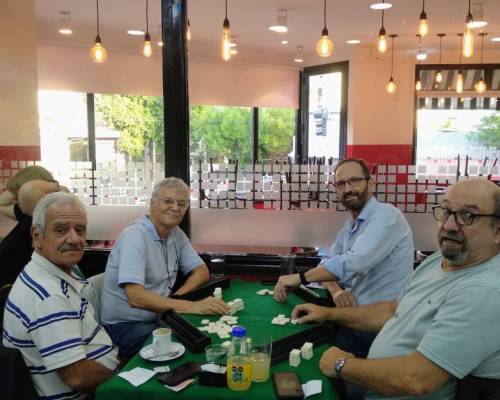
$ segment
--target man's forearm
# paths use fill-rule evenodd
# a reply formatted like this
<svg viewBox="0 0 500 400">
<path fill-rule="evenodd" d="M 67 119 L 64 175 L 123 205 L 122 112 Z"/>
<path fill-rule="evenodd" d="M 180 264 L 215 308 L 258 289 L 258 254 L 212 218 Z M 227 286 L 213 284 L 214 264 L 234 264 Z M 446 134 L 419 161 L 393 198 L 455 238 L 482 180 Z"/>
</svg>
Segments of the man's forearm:
<svg viewBox="0 0 500 400">
<path fill-rule="evenodd" d="M 105 367 L 96 361 L 85 359 L 58 370 L 57 371 L 62 380 L 73 389 L 85 392 L 90 392 L 94 391 L 96 387 L 113 376 L 113 371 Z"/>
<path fill-rule="evenodd" d="M 343 326 L 345 326 L 356 330 L 368 332 L 378 332 L 389 319 L 393 317 L 397 304 L 396 302 L 382 302 L 366 305 L 361 305 L 354 307 L 334 307 L 329 310 L 328 320 L 334 321 Z"/>
<path fill-rule="evenodd" d="M 187 311 L 190 305 L 189 301 L 166 298 L 153 292 L 149 291 L 140 285 L 134 284 L 126 284 L 125 290 L 129 305 L 132 307 L 142 309 L 157 313 L 161 313 L 173 309 L 177 311 Z"/>
<path fill-rule="evenodd" d="M 329 272 L 323 265 L 318 265 L 318 266 L 305 272 L 305 276 L 307 281 L 310 282 L 315 282 L 334 281 L 338 281 L 338 277 L 337 277 Z"/>
<path fill-rule="evenodd" d="M 210 278 L 210 274 L 207 267 L 203 264 L 195 268 L 188 279 L 186 281 L 175 293 L 177 295 L 182 295 L 191 291 L 197 288 L 208 281 Z"/>
</svg>

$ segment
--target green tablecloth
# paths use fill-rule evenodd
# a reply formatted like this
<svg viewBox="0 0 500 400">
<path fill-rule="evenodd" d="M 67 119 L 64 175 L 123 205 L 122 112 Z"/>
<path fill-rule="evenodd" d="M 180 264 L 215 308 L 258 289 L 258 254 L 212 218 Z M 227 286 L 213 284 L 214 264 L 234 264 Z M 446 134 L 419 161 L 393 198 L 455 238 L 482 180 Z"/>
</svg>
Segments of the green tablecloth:
<svg viewBox="0 0 500 400">
<path fill-rule="evenodd" d="M 96 400 L 133 399 L 149 400 L 174 398 L 179 399 L 230 399 L 237 398 L 266 400 L 275 398 L 274 389 L 271 379 L 263 383 L 252 383 L 250 390 L 243 392 L 233 392 L 226 388 L 220 388 L 201 386 L 194 384 L 180 392 L 175 393 L 167 389 L 153 377 L 148 382 L 136 388 L 120 377 L 115 376 L 110 380 L 97 388 Z M 308 325 L 298 325 L 288 324 L 283 326 L 271 325 L 271 319 L 281 313 L 289 316 L 294 306 L 303 303 L 302 299 L 292 294 L 286 303 L 278 303 L 269 295 L 261 296 L 255 293 L 263 288 L 273 289 L 269 286 L 264 286 L 256 282 L 245 282 L 236 280 L 231 282 L 231 287 L 223 290 L 223 299 L 227 302 L 239 297 L 245 301 L 245 310 L 237 313 L 238 319 L 238 324 L 246 327 L 249 336 L 266 331 L 276 340 L 308 328 Z M 294 371 L 298 373 L 302 383 L 315 379 L 321 379 L 323 383 L 323 393 L 316 395 L 310 399 L 338 399 L 332 387 L 330 380 L 321 373 L 318 366 L 321 355 L 329 346 L 324 345 L 314 349 L 314 357 L 310 360 L 302 360 L 301 365 L 296 368 L 288 366 L 288 360 L 271 367 L 271 372 L 282 371 Z M 129 362 L 123 370 L 129 370 L 136 367 L 141 367 L 151 369 L 157 366 L 168 365 L 172 368 L 187 361 L 204 362 L 204 353 L 194 355 L 187 351 L 184 355 L 178 359 L 165 363 L 153 363 L 144 360 L 137 355 Z M 201 326 L 201 320 L 205 318 L 216 322 L 220 317 L 210 316 L 183 315 L 196 326 Z M 218 343 L 223 341 L 215 334 L 211 335 L 212 343 Z"/>
</svg>

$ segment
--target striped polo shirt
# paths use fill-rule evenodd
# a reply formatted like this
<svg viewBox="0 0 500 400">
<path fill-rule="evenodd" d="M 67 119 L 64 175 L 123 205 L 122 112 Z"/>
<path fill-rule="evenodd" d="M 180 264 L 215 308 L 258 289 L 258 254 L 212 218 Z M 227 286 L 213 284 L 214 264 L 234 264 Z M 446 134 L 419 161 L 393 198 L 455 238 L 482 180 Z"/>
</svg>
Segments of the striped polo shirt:
<svg viewBox="0 0 500 400">
<path fill-rule="evenodd" d="M 88 282 L 74 275 L 69 275 L 34 251 L 32 258 L 14 283 L 6 304 L 4 316 L 3 344 L 7 347 L 20 349 L 41 400 L 81 399 L 87 397 L 84 393 L 76 391 L 64 383 L 55 371 L 83 359 L 93 360 L 114 371 L 118 364 L 116 348 L 102 326 L 95 320 L 93 307 L 82 294 L 82 290 Z"/>
</svg>

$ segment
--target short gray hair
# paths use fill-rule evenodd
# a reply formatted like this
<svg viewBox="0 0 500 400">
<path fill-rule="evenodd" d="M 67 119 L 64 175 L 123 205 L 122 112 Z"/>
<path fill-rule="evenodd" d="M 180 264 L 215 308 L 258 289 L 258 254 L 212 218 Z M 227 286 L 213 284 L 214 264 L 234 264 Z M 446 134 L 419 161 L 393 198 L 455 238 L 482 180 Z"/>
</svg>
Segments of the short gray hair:
<svg viewBox="0 0 500 400">
<path fill-rule="evenodd" d="M 152 199 L 158 197 L 160 193 L 163 188 L 171 188 L 176 190 L 180 192 L 184 192 L 187 198 L 188 196 L 189 198 L 190 190 L 189 186 L 181 179 L 176 177 L 168 177 L 155 184 L 152 194 Z"/>
<path fill-rule="evenodd" d="M 46 195 L 38 202 L 33 212 L 32 226 L 37 228 L 41 234 L 44 234 L 46 226 L 46 214 L 49 207 L 55 203 L 75 204 L 79 206 L 84 212 L 86 214 L 85 208 L 83 204 L 74 194 L 62 192 L 55 192 Z"/>
</svg>

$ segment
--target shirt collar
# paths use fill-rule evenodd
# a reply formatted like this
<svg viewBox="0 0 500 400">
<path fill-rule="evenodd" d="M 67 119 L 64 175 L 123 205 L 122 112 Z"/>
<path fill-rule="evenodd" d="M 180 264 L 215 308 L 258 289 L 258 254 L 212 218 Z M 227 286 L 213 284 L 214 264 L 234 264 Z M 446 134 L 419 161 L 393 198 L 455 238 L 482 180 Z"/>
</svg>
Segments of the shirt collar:
<svg viewBox="0 0 500 400">
<path fill-rule="evenodd" d="M 373 211 L 376 206 L 377 202 L 377 201 L 374 196 L 372 196 L 365 205 L 362 209 L 356 220 L 362 220 L 362 221 L 366 220 Z"/>
<path fill-rule="evenodd" d="M 143 225 L 151 239 L 155 241 L 163 241 L 161 237 L 159 235 L 154 224 L 148 215 L 145 215 L 139 222 Z M 166 239 L 165 242 L 167 241 Z"/>
<path fill-rule="evenodd" d="M 81 292 L 81 291 L 86 284 L 88 284 L 88 281 L 80 278 L 73 272 L 69 275 L 50 261 L 35 251 L 32 255 L 32 262 L 36 264 L 47 272 L 63 280 L 73 287 L 77 292 Z"/>
</svg>

